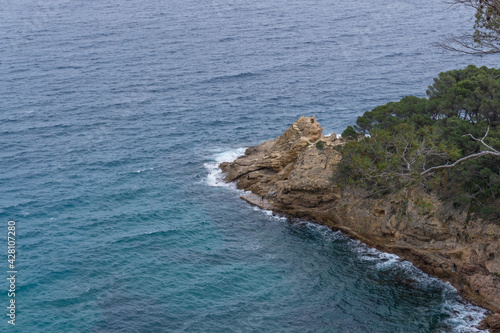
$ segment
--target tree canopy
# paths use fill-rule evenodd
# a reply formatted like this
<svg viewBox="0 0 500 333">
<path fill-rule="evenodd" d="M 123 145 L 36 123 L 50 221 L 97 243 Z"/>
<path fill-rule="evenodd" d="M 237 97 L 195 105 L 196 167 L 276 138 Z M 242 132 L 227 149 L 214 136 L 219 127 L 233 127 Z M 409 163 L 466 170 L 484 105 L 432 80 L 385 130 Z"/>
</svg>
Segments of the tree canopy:
<svg viewBox="0 0 500 333">
<path fill-rule="evenodd" d="M 353 138 L 341 148 L 342 160 L 339 170 L 339 180 L 365 188 L 374 194 L 383 194 L 416 185 L 441 193 L 443 197 L 452 198 L 458 203 L 466 201 L 481 209 L 491 209 L 500 215 L 499 201 L 500 197 L 500 70 L 486 67 L 478 68 L 471 65 L 464 69 L 450 71 L 439 74 L 427 91 L 428 98 L 408 96 L 397 102 L 391 102 L 368 111 L 358 118 L 354 127 L 347 130 L 343 137 Z"/>
</svg>

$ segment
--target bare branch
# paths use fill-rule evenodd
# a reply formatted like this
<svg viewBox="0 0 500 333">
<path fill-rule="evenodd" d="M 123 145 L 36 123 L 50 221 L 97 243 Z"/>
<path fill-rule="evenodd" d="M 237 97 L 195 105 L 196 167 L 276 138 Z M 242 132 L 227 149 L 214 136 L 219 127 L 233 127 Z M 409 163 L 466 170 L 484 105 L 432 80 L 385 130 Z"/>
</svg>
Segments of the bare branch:
<svg viewBox="0 0 500 333">
<path fill-rule="evenodd" d="M 471 159 L 475 159 L 483 156 L 492 155 L 490 156 L 500 157 L 500 152 L 488 151 L 482 151 L 482 152 L 474 154 L 469 155 L 458 160 L 451 164 L 444 165 L 432 167 L 420 173 L 422 174 L 420 175 L 424 175 L 436 170 L 448 168 L 453 168 L 457 166 L 459 164 L 466 161 Z"/>
<path fill-rule="evenodd" d="M 480 157 L 489 155 L 497 157 L 500 157 L 500 152 L 490 146 L 484 142 L 484 138 L 485 139 L 489 133 L 490 128 L 489 125 L 485 134 L 482 139 L 476 139 L 473 135 L 469 133 L 462 136 L 470 136 L 472 139 L 481 143 L 489 149 L 489 151 L 484 151 L 474 154 L 469 155 L 459 159 L 453 163 L 449 164 L 432 167 L 421 172 L 421 176 L 432 172 L 436 170 L 448 168 L 453 168 L 459 164 L 466 161 L 471 159 L 475 159 Z"/>
<path fill-rule="evenodd" d="M 489 125 L 488 128 L 485 135 L 484 135 L 482 139 L 478 139 L 474 137 L 474 136 L 469 133 L 463 136 L 470 136 L 472 139 L 481 143 L 489 149 L 494 152 L 500 153 L 498 151 L 484 142 L 484 140 L 488 134 L 490 129 Z"/>
<path fill-rule="evenodd" d="M 448 51 L 460 52 L 468 54 L 481 55 L 500 53 L 500 0 L 448 0 L 444 1 L 451 6 L 462 6 L 471 8 L 476 11 L 475 18 L 474 33 L 466 33 L 460 36 L 449 36 L 445 38 L 443 42 L 432 45 Z"/>
</svg>

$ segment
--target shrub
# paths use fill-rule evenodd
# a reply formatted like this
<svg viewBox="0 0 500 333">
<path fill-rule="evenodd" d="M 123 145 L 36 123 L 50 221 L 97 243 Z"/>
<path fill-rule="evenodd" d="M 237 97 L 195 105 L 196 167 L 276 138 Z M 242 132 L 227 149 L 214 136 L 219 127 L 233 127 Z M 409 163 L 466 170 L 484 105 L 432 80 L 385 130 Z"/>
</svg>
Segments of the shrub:
<svg viewBox="0 0 500 333">
<path fill-rule="evenodd" d="M 327 142 L 321 141 L 317 141 L 316 144 L 316 148 L 320 150 L 323 150 L 325 147 L 325 143 Z"/>
<path fill-rule="evenodd" d="M 342 133 L 342 137 L 349 140 L 353 140 L 357 139 L 359 135 L 356 131 L 352 126 L 348 126 Z"/>
</svg>

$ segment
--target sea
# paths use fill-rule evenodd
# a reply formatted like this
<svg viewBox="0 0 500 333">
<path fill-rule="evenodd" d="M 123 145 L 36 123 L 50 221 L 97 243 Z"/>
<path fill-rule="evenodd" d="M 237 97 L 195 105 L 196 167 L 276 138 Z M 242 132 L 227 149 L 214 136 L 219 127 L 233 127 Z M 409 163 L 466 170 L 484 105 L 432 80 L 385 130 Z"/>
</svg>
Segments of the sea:
<svg viewBox="0 0 500 333">
<path fill-rule="evenodd" d="M 317 117 L 326 134 L 339 133 L 365 111 L 407 95 L 423 96 L 440 72 L 472 65 L 498 67 L 498 55 L 481 57 L 447 52 L 433 46 L 448 35 L 472 32 L 473 13 L 435 0 L 272 0 L 167 0 L 86 0 L 2 0 L 0 14 L 0 281 L 0 332 L 462 332 L 476 332 L 475 325 L 486 316 L 485 310 L 465 302 L 452 286 L 426 274 L 392 254 L 381 253 L 343 235 L 308 221 L 293 221 L 256 208 L 239 199 L 243 193 L 225 182 L 217 164 L 241 156 L 245 148 L 277 137 L 302 115 Z"/>
</svg>

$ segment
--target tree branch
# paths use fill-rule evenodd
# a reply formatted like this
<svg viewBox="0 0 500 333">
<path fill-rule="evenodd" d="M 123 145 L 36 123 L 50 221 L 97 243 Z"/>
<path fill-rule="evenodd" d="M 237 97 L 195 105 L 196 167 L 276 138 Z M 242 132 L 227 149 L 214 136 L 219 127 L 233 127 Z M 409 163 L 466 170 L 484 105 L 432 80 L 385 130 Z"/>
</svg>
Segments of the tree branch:
<svg viewBox="0 0 500 333">
<path fill-rule="evenodd" d="M 448 168 L 452 168 L 461 163 L 471 159 L 475 159 L 484 156 L 489 155 L 497 157 L 500 157 L 500 152 L 495 149 L 484 142 L 485 137 L 489 134 L 490 128 L 489 125 L 485 134 L 482 139 L 476 139 L 473 135 L 469 133 L 462 136 L 470 136 L 472 139 L 481 143 L 489 149 L 489 151 L 484 151 L 474 154 L 469 155 L 459 159 L 452 164 L 448 164 L 439 166 L 432 167 L 421 172 L 421 175 L 424 175 L 436 170 Z"/>
<path fill-rule="evenodd" d="M 494 152 L 499 153 L 498 151 L 490 146 L 484 142 L 484 140 L 488 134 L 490 129 L 489 125 L 488 128 L 485 135 L 484 135 L 482 139 L 478 139 L 473 136 L 469 133 L 463 136 L 469 136 L 476 141 L 480 142 L 481 143 L 489 149 Z"/>
<path fill-rule="evenodd" d="M 483 151 L 478 153 L 469 155 L 458 160 L 451 164 L 444 165 L 432 167 L 422 172 L 421 171 L 421 175 L 425 175 L 433 171 L 441 169 L 449 168 L 453 168 L 457 166 L 459 164 L 466 161 L 471 159 L 475 159 L 484 156 L 489 155 L 497 157 L 500 157 L 500 152 L 490 151 Z"/>
<path fill-rule="evenodd" d="M 462 6 L 471 8 L 476 11 L 475 18 L 474 33 L 465 33 L 460 36 L 449 36 L 442 42 L 433 45 L 448 51 L 460 52 L 468 54 L 481 55 L 500 53 L 500 0 L 449 0 L 445 1 L 451 6 Z"/>
</svg>

